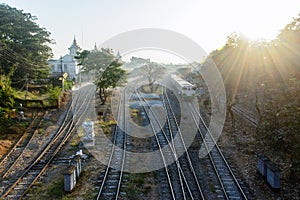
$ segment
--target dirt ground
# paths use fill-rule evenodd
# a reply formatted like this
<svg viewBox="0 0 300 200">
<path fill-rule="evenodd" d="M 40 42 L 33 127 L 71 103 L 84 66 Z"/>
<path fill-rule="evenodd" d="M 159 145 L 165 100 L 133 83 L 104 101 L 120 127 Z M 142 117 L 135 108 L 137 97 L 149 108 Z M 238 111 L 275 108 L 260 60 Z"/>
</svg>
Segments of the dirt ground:
<svg viewBox="0 0 300 200">
<path fill-rule="evenodd" d="M 21 135 L 26 129 L 26 122 L 23 124 L 19 124 L 17 123 L 11 126 L 7 127 L 3 129 L 0 135 L 0 160 L 2 160 L 2 158 L 14 144 L 21 136 Z"/>
<path fill-rule="evenodd" d="M 5 140 L 0 140 L 0 157 L 2 157 L 12 145 L 14 143 L 10 140 L 9 140 L 3 139 Z"/>
</svg>

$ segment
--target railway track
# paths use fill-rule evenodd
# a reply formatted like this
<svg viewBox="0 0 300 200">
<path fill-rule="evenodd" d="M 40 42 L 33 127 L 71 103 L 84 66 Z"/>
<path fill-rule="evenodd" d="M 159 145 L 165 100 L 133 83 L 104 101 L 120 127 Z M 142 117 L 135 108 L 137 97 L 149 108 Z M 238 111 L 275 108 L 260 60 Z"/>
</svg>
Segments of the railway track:
<svg viewBox="0 0 300 200">
<path fill-rule="evenodd" d="M 9 151 L 3 158 L 0 163 L 0 181 L 8 177 L 15 165 L 22 156 L 24 151 L 28 146 L 33 137 L 37 134 L 44 116 L 47 112 L 43 110 L 40 110 L 34 117 L 30 124 L 26 129 L 26 130 L 19 139 Z"/>
<path fill-rule="evenodd" d="M 164 169 L 162 170 L 160 170 L 160 181 L 162 186 L 161 199 L 205 199 L 196 173 L 191 159 L 189 153 L 186 153 L 182 156 L 181 156 L 183 152 L 187 152 L 187 148 L 183 139 L 173 110 L 171 106 L 168 98 L 164 96 L 163 100 L 167 122 L 165 126 L 161 124 L 159 119 L 156 115 L 155 112 L 143 97 L 137 93 L 141 101 L 146 103 L 146 107 L 145 112 L 148 116 L 153 132 L 156 132 L 154 127 L 158 127 L 161 131 L 155 134 L 155 148 L 160 150 L 163 164 L 164 162 Z M 174 159 L 176 161 L 172 164 L 168 164 L 170 159 Z M 180 139 L 175 141 L 174 139 L 178 134 Z"/>
<path fill-rule="evenodd" d="M 176 119 L 176 112 L 172 109 L 176 107 L 168 96 L 166 91 L 165 91 L 163 96 L 163 100 L 164 106 L 166 109 L 167 118 L 169 126 L 171 130 L 172 135 L 173 139 L 177 133 L 178 134 L 180 138 L 180 142 L 176 143 L 177 144 L 173 143 L 173 147 L 174 149 L 179 148 L 182 152 L 182 149 L 185 153 L 178 160 L 181 165 L 183 169 L 182 170 L 184 174 L 184 177 L 189 181 L 188 186 L 190 198 L 195 199 L 205 199 L 204 193 L 200 183 L 200 181 L 195 169 L 196 164 L 194 162 L 195 159 L 193 157 L 184 141 L 183 136 L 179 127 L 179 120 Z"/>
<path fill-rule="evenodd" d="M 124 167 L 125 166 L 127 142 L 125 114 L 125 92 L 124 92 L 118 106 L 118 117 L 117 124 L 113 132 L 113 143 L 108 161 L 104 171 L 99 178 L 99 188 L 96 199 L 118 199 L 120 195 L 121 185 L 122 184 Z M 115 167 L 112 167 L 112 163 L 113 165 Z"/>
<path fill-rule="evenodd" d="M 217 144 L 210 132 L 198 110 L 192 105 L 190 107 L 191 115 L 194 121 L 197 125 L 199 129 L 199 133 L 202 143 L 205 147 L 207 151 L 210 162 L 210 168 L 213 169 L 215 175 L 216 175 L 219 185 L 218 187 L 222 189 L 219 191 L 218 198 L 223 199 L 248 199 L 249 193 L 244 191 L 244 186 L 239 182 L 241 182 L 235 175 L 232 169 Z M 209 149 L 213 149 L 210 152 Z"/>
<path fill-rule="evenodd" d="M 80 122 L 80 121 L 85 115 L 85 111 L 87 108 L 87 106 L 91 101 L 94 95 L 94 90 L 87 90 L 84 92 L 76 95 L 75 100 L 74 97 L 72 103 L 68 106 L 67 113 L 60 127 L 57 131 L 52 137 L 49 141 L 34 159 L 32 163 L 26 167 L 20 176 L 15 177 L 11 177 L 7 182 L 7 186 L 4 191 L 1 195 L 0 199 L 19 199 L 23 198 L 28 191 L 39 178 L 47 169 L 47 168 L 57 154 L 59 153 L 63 146 L 69 138 L 76 127 Z M 78 109 L 73 109 L 76 107 Z"/>
<path fill-rule="evenodd" d="M 256 127 L 258 124 L 259 120 L 256 118 L 250 115 L 249 113 L 242 109 L 236 106 L 232 107 L 232 110 L 235 112 L 247 121 L 252 125 Z"/>
</svg>

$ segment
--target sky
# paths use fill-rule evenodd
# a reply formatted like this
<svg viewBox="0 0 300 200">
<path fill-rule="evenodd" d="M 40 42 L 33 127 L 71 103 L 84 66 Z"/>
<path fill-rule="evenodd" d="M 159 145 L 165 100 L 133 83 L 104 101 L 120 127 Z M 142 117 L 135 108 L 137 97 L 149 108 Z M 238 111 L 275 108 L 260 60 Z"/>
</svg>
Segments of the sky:
<svg viewBox="0 0 300 200">
<path fill-rule="evenodd" d="M 226 41 L 226 37 L 233 32 L 240 32 L 252 39 L 262 38 L 267 39 L 274 39 L 280 30 L 292 21 L 293 17 L 297 17 L 300 12 L 300 0 L 247 0 L 185 0 L 111 0 L 107 1 L 103 0 L 87 0 L 83 1 L 67 0 L 2 0 L 1 2 L 22 10 L 27 13 L 30 13 L 38 18 L 37 24 L 51 32 L 51 37 L 56 43 L 51 46 L 55 59 L 68 53 L 68 48 L 71 44 L 75 35 L 79 46 L 83 49 L 92 49 L 96 43 L 98 45 L 114 36 L 124 32 L 142 28 L 158 28 L 171 30 L 182 34 L 196 42 L 199 45 L 208 53 L 223 46 Z"/>
</svg>

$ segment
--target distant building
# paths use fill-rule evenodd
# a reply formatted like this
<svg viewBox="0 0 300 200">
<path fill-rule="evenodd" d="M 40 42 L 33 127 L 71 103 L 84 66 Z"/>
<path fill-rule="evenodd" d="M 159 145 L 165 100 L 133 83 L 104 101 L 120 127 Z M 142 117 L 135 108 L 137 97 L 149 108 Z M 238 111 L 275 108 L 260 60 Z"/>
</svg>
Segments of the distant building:
<svg viewBox="0 0 300 200">
<path fill-rule="evenodd" d="M 69 50 L 69 54 L 67 54 L 64 56 L 58 59 L 52 59 L 48 60 L 48 61 L 51 71 L 52 74 L 56 74 L 61 73 L 59 74 L 67 73 L 68 75 L 68 79 L 77 82 L 78 77 L 80 70 L 79 66 L 78 66 L 75 58 L 76 54 L 80 49 L 80 48 L 76 41 L 75 36 L 72 45 L 68 48 Z"/>
<path fill-rule="evenodd" d="M 150 62 L 150 59 L 149 58 L 147 59 L 137 57 L 133 57 L 130 59 L 131 63 L 136 64 L 145 64 Z"/>
</svg>

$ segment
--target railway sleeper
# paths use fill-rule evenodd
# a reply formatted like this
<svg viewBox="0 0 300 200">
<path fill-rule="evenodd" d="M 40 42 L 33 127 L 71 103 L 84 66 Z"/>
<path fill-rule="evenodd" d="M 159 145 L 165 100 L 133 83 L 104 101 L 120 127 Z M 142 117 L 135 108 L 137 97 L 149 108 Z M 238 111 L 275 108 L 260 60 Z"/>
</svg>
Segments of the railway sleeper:
<svg viewBox="0 0 300 200">
<path fill-rule="evenodd" d="M 40 172 L 38 171 L 29 171 L 28 174 L 31 175 L 36 175 Z"/>
<path fill-rule="evenodd" d="M 118 180 L 108 180 L 105 182 L 109 183 L 114 184 L 118 183 Z"/>
<path fill-rule="evenodd" d="M 20 195 L 7 195 L 7 199 L 13 199 L 18 198 L 18 199 L 22 196 Z"/>
<path fill-rule="evenodd" d="M 115 185 L 108 185 L 104 187 L 107 189 L 116 189 L 118 187 Z"/>
<path fill-rule="evenodd" d="M 128 194 L 126 192 L 122 191 L 120 193 L 121 196 L 126 196 Z"/>
<path fill-rule="evenodd" d="M 115 193 L 111 192 L 105 192 L 104 191 L 103 196 L 115 196 Z"/>
<path fill-rule="evenodd" d="M 14 190 L 24 190 L 24 187 L 14 187 Z"/>
</svg>

